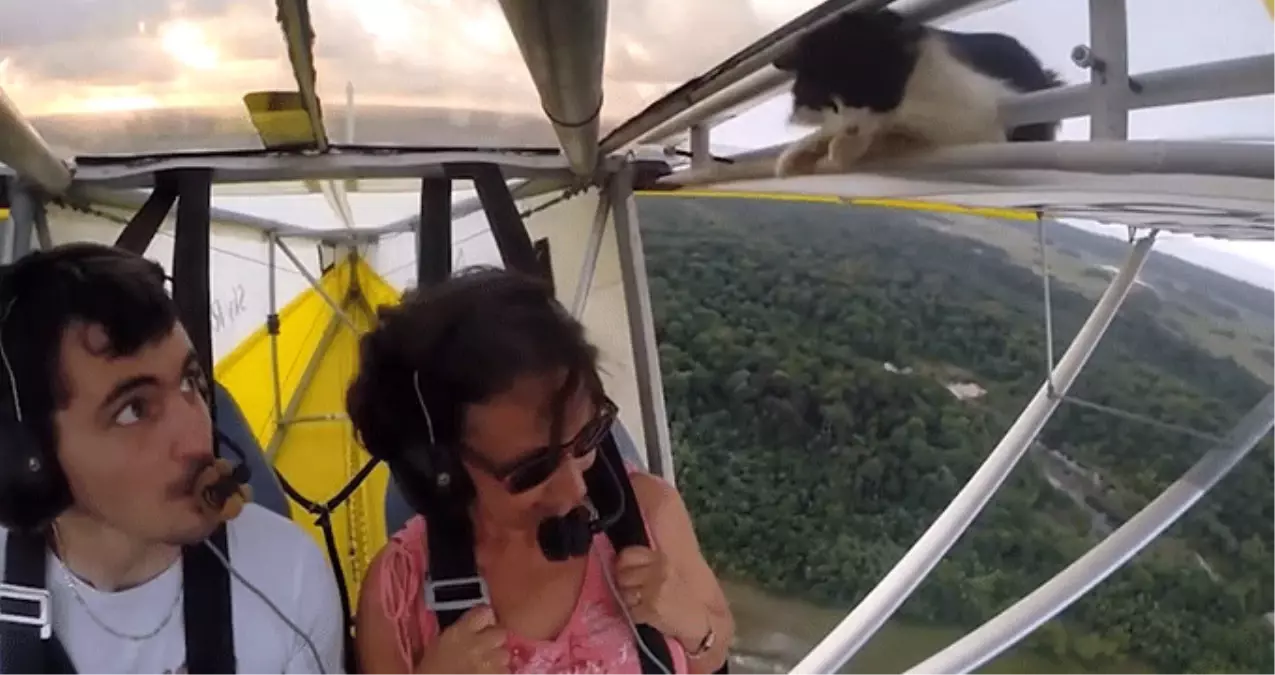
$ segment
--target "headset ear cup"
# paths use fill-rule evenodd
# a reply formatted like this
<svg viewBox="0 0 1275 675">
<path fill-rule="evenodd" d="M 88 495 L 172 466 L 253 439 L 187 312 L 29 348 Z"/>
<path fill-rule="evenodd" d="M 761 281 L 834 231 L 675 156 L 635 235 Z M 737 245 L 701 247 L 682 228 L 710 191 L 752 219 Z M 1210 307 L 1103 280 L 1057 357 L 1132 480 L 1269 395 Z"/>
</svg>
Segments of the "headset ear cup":
<svg viewBox="0 0 1275 675">
<path fill-rule="evenodd" d="M 397 457 L 386 461 L 397 486 L 407 502 L 416 512 L 421 514 L 436 513 L 437 509 L 466 504 L 473 491 L 468 475 L 446 448 L 425 444 L 411 444 L 404 447 Z"/>
<path fill-rule="evenodd" d="M 19 531 L 37 531 L 46 527 L 73 503 L 68 482 L 56 457 L 43 451 L 40 443 L 26 426 L 10 415 L 0 415 L 0 525 Z"/>
<path fill-rule="evenodd" d="M 432 502 L 429 487 L 429 478 L 410 462 L 402 458 L 395 458 L 386 461 L 390 471 L 392 479 L 407 503 L 417 513 L 428 513 Z M 411 453 L 416 449 L 410 446 L 405 453 Z"/>
</svg>

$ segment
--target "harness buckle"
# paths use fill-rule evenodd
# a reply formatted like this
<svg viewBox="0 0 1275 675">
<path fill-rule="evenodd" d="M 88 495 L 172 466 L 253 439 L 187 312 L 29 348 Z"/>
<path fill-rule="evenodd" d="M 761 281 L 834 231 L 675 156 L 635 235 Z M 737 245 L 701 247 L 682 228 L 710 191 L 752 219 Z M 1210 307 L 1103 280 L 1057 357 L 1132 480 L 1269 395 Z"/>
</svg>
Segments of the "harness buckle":
<svg viewBox="0 0 1275 675">
<path fill-rule="evenodd" d="M 51 597 L 48 589 L 26 587 L 0 582 L 0 622 L 38 627 L 41 639 L 46 640 L 52 636 L 52 625 L 50 615 Z M 12 612 L 14 603 L 35 603 L 34 611 L 22 611 L 26 607 Z"/>
<path fill-rule="evenodd" d="M 463 611 L 484 604 L 491 604 L 487 586 L 484 579 L 478 576 L 436 580 L 431 579 L 427 580 L 424 591 L 426 606 L 432 611 L 450 611 L 459 610 Z M 464 595 L 455 591 L 446 594 L 453 597 L 446 599 L 440 598 L 439 590 L 450 590 L 468 585 L 476 586 L 477 596 L 455 599 L 454 595 Z"/>
</svg>

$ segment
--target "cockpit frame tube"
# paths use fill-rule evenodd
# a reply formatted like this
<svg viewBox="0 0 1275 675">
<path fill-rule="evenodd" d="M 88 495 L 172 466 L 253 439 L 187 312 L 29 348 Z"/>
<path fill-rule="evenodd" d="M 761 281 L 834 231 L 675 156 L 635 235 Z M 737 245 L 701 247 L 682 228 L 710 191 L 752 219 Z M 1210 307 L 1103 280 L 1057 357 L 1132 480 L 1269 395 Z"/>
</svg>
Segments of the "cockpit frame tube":
<svg viewBox="0 0 1275 675">
<path fill-rule="evenodd" d="M 7 262 L 15 261 L 34 249 L 34 244 L 38 243 L 42 249 L 51 246 L 45 204 L 40 195 L 27 188 L 21 179 L 1 179 L 8 183 L 9 195 L 9 219 L 5 222 L 0 222 L 0 261 Z"/>
<path fill-rule="evenodd" d="M 52 195 L 60 195 L 68 189 L 72 181 L 71 171 L 67 164 L 56 156 L 50 147 L 25 117 L 21 113 L 14 103 L 0 87 L 0 165 L 8 165 L 20 176 Z"/>
<path fill-rule="evenodd" d="M 634 164 L 626 163 L 606 186 L 612 211 L 633 358 L 649 470 L 675 485 L 675 476 L 670 432 L 667 421 L 667 415 L 647 272 L 633 187 L 635 172 Z"/>
<path fill-rule="evenodd" d="M 888 573 L 840 623 L 793 668 L 792 673 L 836 673 L 883 625 L 921 583 L 967 529 L 1005 480 L 1040 432 L 1076 380 L 1132 288 L 1152 249 L 1157 232 L 1153 231 L 1133 245 L 1124 264 L 1102 295 L 1054 369 L 983 463 L 943 511 Z"/>
<path fill-rule="evenodd" d="M 1270 432 L 1275 421 L 1275 391 L 1269 393 L 1239 421 L 1228 435 L 1213 447 L 1180 478 L 1123 525 L 1049 581 L 960 640 L 911 669 L 906 673 L 968 673 L 993 659 L 1065 609 L 1117 570 L 1158 537 L 1224 477 Z"/>
</svg>

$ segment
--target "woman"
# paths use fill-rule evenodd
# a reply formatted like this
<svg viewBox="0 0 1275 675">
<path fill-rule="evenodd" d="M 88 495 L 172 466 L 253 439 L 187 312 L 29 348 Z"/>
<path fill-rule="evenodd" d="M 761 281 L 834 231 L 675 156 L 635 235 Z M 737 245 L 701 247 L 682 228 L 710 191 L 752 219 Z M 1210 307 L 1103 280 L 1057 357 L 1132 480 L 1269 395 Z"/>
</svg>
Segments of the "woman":
<svg viewBox="0 0 1275 675">
<path fill-rule="evenodd" d="M 617 412 L 601 388 L 596 350 L 542 281 L 511 272 L 487 268 L 465 272 L 436 287 L 408 292 L 399 306 L 381 309 L 378 326 L 361 340 L 359 375 L 350 387 L 347 403 L 351 419 L 368 452 L 390 464 L 398 484 L 424 514 L 412 518 L 373 560 L 362 589 L 356 621 L 358 655 L 364 672 L 468 673 L 475 672 L 641 672 L 641 652 L 652 650 L 635 638 L 634 623 L 651 625 L 664 637 L 672 663 L 661 664 L 671 672 L 713 673 L 723 665 L 735 628 L 721 588 L 702 556 L 684 504 L 674 488 L 657 477 L 625 467 L 652 545 L 615 551 L 605 533 L 594 534 L 585 555 L 550 561 L 536 536 L 542 522 L 571 512 L 586 502 L 585 471 L 603 458 L 598 448 Z M 424 601 L 423 584 L 428 571 L 427 526 L 452 512 L 471 526 L 474 559 L 488 589 L 491 604 L 474 607 L 444 631 Z"/>
</svg>

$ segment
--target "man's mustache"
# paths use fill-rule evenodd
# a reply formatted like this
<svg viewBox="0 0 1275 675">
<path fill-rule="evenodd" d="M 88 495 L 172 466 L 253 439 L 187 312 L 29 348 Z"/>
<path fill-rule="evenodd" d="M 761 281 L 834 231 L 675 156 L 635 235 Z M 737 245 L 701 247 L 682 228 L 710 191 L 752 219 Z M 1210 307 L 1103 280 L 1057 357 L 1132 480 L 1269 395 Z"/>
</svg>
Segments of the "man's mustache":
<svg viewBox="0 0 1275 675">
<path fill-rule="evenodd" d="M 183 473 L 183 477 L 170 485 L 168 491 L 169 497 L 176 499 L 193 495 L 195 488 L 195 484 L 202 472 L 214 465 L 214 458 L 208 457 L 203 459 L 191 460 L 187 466 L 187 470 Z"/>
</svg>

